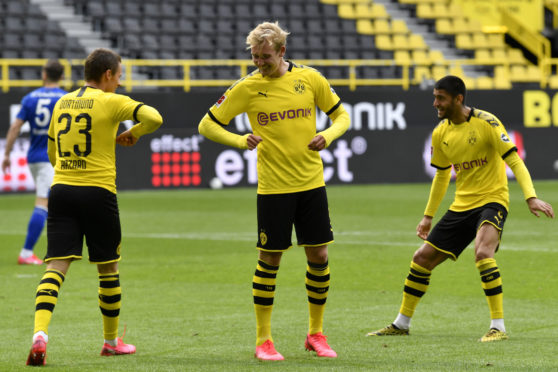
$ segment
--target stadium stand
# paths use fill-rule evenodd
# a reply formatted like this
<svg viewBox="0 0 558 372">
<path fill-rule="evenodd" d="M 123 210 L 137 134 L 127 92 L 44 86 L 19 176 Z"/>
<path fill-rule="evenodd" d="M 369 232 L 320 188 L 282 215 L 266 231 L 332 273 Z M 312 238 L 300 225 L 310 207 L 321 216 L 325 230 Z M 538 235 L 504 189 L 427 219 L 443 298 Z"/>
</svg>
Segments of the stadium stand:
<svg viewBox="0 0 558 372">
<path fill-rule="evenodd" d="M 100 43 L 116 50 L 127 59 L 154 60 L 245 60 L 250 58 L 245 45 L 245 35 L 258 23 L 264 20 L 279 20 L 292 34 L 289 39 L 287 57 L 294 60 L 323 59 L 332 60 L 379 60 L 387 63 L 355 67 L 356 77 L 362 79 L 392 79 L 400 77 L 406 65 L 409 70 L 412 85 L 428 84 L 448 72 L 460 73 L 474 88 L 491 89 L 495 87 L 507 89 L 516 83 L 535 83 L 545 79 L 544 72 L 525 56 L 521 49 L 511 47 L 503 34 L 484 33 L 480 22 L 465 16 L 457 3 L 447 0 L 244 0 L 49 0 L 70 12 L 69 17 L 84 25 L 91 35 L 77 35 L 42 9 L 38 4 L 42 0 L 0 0 L 0 58 L 57 58 L 80 59 Z M 191 79 L 236 80 L 240 75 L 239 67 L 194 66 L 188 71 Z M 183 79 L 185 69 L 176 65 L 166 67 L 142 66 L 134 69 L 134 73 L 149 79 Z M 326 64 L 317 67 L 330 79 L 346 79 L 349 73 L 344 64 Z M 16 79 L 33 76 L 25 67 L 10 68 L 10 76 Z M 553 11 L 558 11 L 554 0 L 544 0 L 553 4 Z M 547 22 L 554 22 L 558 17 L 548 17 Z M 558 85 L 558 77 L 548 80 Z M 81 74 L 78 66 L 74 72 Z"/>
</svg>

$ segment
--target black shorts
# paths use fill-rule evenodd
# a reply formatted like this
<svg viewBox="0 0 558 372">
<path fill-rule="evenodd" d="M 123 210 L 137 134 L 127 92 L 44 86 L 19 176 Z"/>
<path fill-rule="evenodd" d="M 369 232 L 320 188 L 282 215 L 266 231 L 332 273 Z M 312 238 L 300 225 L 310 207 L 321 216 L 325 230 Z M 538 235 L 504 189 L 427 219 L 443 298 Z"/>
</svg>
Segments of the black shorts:
<svg viewBox="0 0 558 372">
<path fill-rule="evenodd" d="M 48 205 L 49 211 L 47 221 L 47 253 L 45 259 L 46 263 L 53 259 L 81 259 L 84 236 L 88 247 L 89 261 L 96 264 L 114 262 L 120 260 L 121 229 L 117 201 L 115 194 L 101 187 L 85 186 L 76 186 L 57 184 L 52 187 L 49 197 Z"/>
<path fill-rule="evenodd" d="M 499 230 L 500 240 L 502 234 L 504 225 L 507 215 L 507 211 L 505 207 L 497 203 L 488 203 L 488 204 L 468 211 L 460 212 L 456 212 L 449 210 L 446 213 L 435 226 L 425 241 L 438 250 L 450 255 L 453 260 L 456 260 L 465 248 L 475 239 L 478 229 L 485 223 L 490 223 Z"/>
<path fill-rule="evenodd" d="M 327 197 L 325 186 L 316 189 L 300 192 L 284 194 L 274 194 L 266 195 L 258 194 L 257 201 L 258 233 L 259 233 L 257 246 L 261 251 L 280 252 L 287 250 L 292 246 L 291 240 L 293 224 L 295 228 L 298 245 L 310 247 L 330 244 L 333 240 L 333 234 L 329 216 Z"/>
</svg>

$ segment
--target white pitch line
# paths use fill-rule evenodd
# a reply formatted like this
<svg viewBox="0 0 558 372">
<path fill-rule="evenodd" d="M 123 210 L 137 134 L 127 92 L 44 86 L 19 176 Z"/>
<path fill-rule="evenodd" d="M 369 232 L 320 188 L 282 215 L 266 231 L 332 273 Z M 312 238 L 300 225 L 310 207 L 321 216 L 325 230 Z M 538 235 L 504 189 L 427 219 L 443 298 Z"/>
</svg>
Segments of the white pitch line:
<svg viewBox="0 0 558 372">
<path fill-rule="evenodd" d="M 418 239 L 406 241 L 409 235 L 406 231 L 392 231 L 392 234 L 386 234 L 381 232 L 367 231 L 344 231 L 335 233 L 335 244 L 339 246 L 346 245 L 354 245 L 380 247 L 404 247 L 417 248 L 423 243 Z M 154 239 L 187 240 L 231 241 L 244 242 L 255 242 L 257 238 L 255 233 L 251 232 L 231 232 L 229 233 L 217 232 L 215 233 L 124 233 L 123 238 Z M 541 246 L 530 248 L 516 244 L 506 244 L 505 237 L 501 247 L 501 251 L 535 252 L 558 253 L 558 249 L 553 246 Z M 380 236 L 404 236 L 404 238 L 387 241 L 372 240 L 368 239 L 364 240 L 346 239 L 343 237 L 375 237 Z M 25 233 L 9 231 L 0 231 L 0 234 L 7 235 L 25 235 Z"/>
</svg>

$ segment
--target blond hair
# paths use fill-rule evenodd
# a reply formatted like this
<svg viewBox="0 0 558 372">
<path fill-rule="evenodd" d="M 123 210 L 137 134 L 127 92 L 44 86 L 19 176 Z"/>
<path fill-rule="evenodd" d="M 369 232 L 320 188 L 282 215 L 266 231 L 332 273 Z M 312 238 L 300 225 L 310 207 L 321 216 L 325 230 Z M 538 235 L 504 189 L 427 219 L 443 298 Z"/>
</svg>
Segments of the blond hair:
<svg viewBox="0 0 558 372">
<path fill-rule="evenodd" d="M 277 51 L 281 50 L 281 47 L 286 45 L 286 41 L 287 37 L 290 33 L 282 29 L 279 25 L 278 21 L 273 23 L 269 22 L 264 22 L 255 27 L 248 35 L 246 39 L 247 49 L 254 47 L 261 46 L 265 41 Z"/>
</svg>

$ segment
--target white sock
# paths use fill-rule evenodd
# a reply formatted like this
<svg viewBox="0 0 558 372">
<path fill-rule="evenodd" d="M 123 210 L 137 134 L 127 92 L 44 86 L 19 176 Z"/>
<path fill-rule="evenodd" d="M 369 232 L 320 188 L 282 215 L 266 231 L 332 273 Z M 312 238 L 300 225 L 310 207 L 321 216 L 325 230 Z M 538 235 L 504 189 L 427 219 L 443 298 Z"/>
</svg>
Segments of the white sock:
<svg viewBox="0 0 558 372">
<path fill-rule="evenodd" d="M 411 318 L 400 313 L 399 313 L 393 323 L 397 328 L 402 329 L 408 329 L 410 328 Z"/>
<path fill-rule="evenodd" d="M 29 249 L 22 248 L 21 252 L 20 253 L 20 257 L 25 258 L 31 257 L 33 254 L 33 250 L 29 250 Z"/>
<path fill-rule="evenodd" d="M 35 342 L 35 341 L 38 336 L 42 336 L 46 343 L 47 342 L 48 344 L 48 335 L 43 331 L 37 331 L 33 336 L 33 342 Z"/>
<path fill-rule="evenodd" d="M 106 339 L 103 341 L 113 347 L 116 347 L 118 343 L 117 340 L 118 339 L 110 340 L 106 340 Z"/>
<path fill-rule="evenodd" d="M 504 319 L 502 318 L 498 318 L 500 319 L 492 319 L 491 322 L 490 328 L 495 328 L 503 332 L 507 331 L 505 330 Z"/>
</svg>

